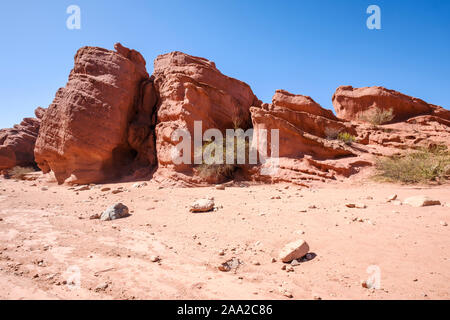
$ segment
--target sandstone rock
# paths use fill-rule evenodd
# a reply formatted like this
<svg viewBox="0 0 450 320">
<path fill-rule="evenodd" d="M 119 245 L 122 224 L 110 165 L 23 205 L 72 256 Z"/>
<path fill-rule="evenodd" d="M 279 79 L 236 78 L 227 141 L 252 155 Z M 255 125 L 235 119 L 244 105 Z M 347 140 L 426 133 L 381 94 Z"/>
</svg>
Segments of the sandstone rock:
<svg viewBox="0 0 450 320">
<path fill-rule="evenodd" d="M 121 203 L 118 203 L 113 205 L 108 208 L 101 214 L 100 219 L 102 221 L 107 221 L 114 220 L 122 218 L 129 216 L 129 208 Z"/>
<path fill-rule="evenodd" d="M 35 166 L 34 155 L 35 142 L 38 135 L 42 117 L 45 113 L 45 109 L 38 107 L 35 111 L 36 118 L 25 118 L 19 125 L 15 125 L 14 128 L 8 129 L 0 129 L 0 170 L 9 169 L 18 166 L 24 167 L 31 166 Z"/>
<path fill-rule="evenodd" d="M 390 195 L 387 199 L 387 202 L 390 202 L 396 200 L 398 196 L 396 195 L 398 194 L 392 194 L 394 195 Z"/>
<path fill-rule="evenodd" d="M 214 208 L 214 204 L 215 206 L 214 200 L 210 199 L 197 199 L 199 200 L 195 200 L 191 205 L 190 210 L 192 212 L 205 212 L 212 211 Z"/>
<path fill-rule="evenodd" d="M 419 207 L 432 206 L 439 205 L 441 204 L 439 200 L 432 199 L 426 196 L 421 195 L 419 196 L 415 196 L 405 199 L 403 203 L 415 207 Z"/>
<path fill-rule="evenodd" d="M 105 291 L 108 287 L 109 286 L 108 283 L 101 283 L 103 284 L 99 284 L 94 290 L 97 292 Z"/>
<path fill-rule="evenodd" d="M 133 168 L 134 163 L 151 167 L 154 163 L 154 149 L 152 145 L 154 138 L 150 133 L 156 100 L 152 82 L 145 68 L 145 61 L 139 53 L 116 44 L 115 51 L 94 47 L 83 47 L 77 52 L 73 69 L 70 74 L 66 87 L 58 90 L 54 100 L 43 117 L 35 149 L 36 162 L 45 173 L 52 171 L 59 183 L 68 182 L 81 184 L 101 181 L 122 174 L 126 167 Z"/>
<path fill-rule="evenodd" d="M 331 111 L 324 109 L 309 97 L 298 95 L 294 95 L 282 90 L 278 90 L 273 97 L 273 103 L 260 108 L 256 107 L 250 108 L 254 130 L 253 139 L 253 146 L 263 155 L 270 155 L 272 150 L 270 146 L 271 140 L 270 129 L 279 129 L 279 157 L 302 158 L 305 154 L 310 155 L 318 159 L 331 159 L 340 157 L 353 155 L 352 151 L 336 141 L 331 141 L 327 139 L 326 128 L 351 133 L 355 133 L 351 127 L 340 121 L 333 115 Z M 260 137 L 264 137 L 265 129 L 269 133 L 267 136 L 268 146 L 267 151 L 262 149 L 258 142 Z M 264 143 L 262 147 L 266 147 Z"/>
<path fill-rule="evenodd" d="M 374 87 L 354 88 L 351 86 L 342 86 L 337 89 L 332 98 L 334 108 L 339 118 L 347 120 L 360 120 L 360 115 L 364 112 L 378 108 L 384 110 L 392 109 L 394 116 L 393 121 L 404 121 L 410 118 L 422 115 L 433 115 L 439 118 L 450 120 L 450 111 L 444 109 L 438 106 L 426 103 L 425 101 L 403 94 L 394 90 L 390 90 L 383 87 Z"/>
<path fill-rule="evenodd" d="M 158 161 L 158 170 L 155 175 L 161 179 L 167 178 L 180 179 L 197 183 L 199 179 L 192 178 L 194 166 L 189 164 L 175 164 L 172 158 L 174 147 L 180 142 L 172 136 L 175 130 L 180 129 L 187 130 L 194 138 L 194 121 L 202 121 L 202 133 L 208 129 L 215 128 L 221 130 L 224 134 L 226 129 L 233 129 L 237 127 L 244 129 L 251 127 L 251 121 L 249 109 L 252 105 L 259 105 L 260 103 L 248 85 L 238 80 L 223 75 L 216 67 L 214 63 L 203 58 L 191 56 L 180 52 L 173 52 L 157 57 L 154 63 L 155 88 L 159 94 L 156 133 L 156 145 Z M 192 142 L 192 148 L 190 156 L 193 164 L 194 147 Z"/>
<path fill-rule="evenodd" d="M 242 263 L 239 259 L 233 257 L 232 259 L 228 260 L 220 265 L 218 268 L 220 271 L 224 272 L 228 272 L 232 270 L 236 270 Z"/>
<path fill-rule="evenodd" d="M 287 263 L 291 262 L 293 260 L 299 259 L 306 255 L 308 253 L 309 249 L 309 245 L 303 240 L 298 240 L 296 241 L 288 244 L 284 247 L 280 253 L 279 258 L 282 262 Z"/>
</svg>

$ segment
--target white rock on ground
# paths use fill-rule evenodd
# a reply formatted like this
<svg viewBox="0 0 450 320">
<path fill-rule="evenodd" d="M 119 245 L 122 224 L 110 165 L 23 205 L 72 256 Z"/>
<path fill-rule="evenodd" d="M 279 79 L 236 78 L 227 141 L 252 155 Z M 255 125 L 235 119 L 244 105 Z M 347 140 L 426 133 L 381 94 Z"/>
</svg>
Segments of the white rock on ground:
<svg viewBox="0 0 450 320">
<path fill-rule="evenodd" d="M 301 239 L 294 242 L 292 242 L 286 245 L 281 251 L 279 257 L 280 260 L 285 263 L 288 263 L 294 260 L 299 259 L 306 255 L 308 253 L 309 249 L 309 245 L 303 240 Z"/>
<path fill-rule="evenodd" d="M 193 212 L 206 212 L 211 211 L 215 208 L 214 207 L 215 204 L 213 199 L 209 198 L 210 199 L 199 199 L 193 202 L 191 205 L 190 211 Z"/>
<path fill-rule="evenodd" d="M 438 200 L 432 199 L 426 196 L 421 196 L 423 195 L 419 196 L 415 196 L 405 199 L 403 203 L 415 207 L 423 207 L 428 206 L 441 205 L 440 201 Z"/>
</svg>

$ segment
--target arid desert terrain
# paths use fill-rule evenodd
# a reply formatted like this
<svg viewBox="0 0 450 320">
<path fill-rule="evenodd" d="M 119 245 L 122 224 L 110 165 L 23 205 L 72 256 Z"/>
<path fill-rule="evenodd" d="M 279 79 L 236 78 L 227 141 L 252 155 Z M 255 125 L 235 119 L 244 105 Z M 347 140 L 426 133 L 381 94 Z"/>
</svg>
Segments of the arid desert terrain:
<svg viewBox="0 0 450 320">
<path fill-rule="evenodd" d="M 229 183 L 223 191 L 214 187 L 198 188 L 164 188 L 154 183 L 121 183 L 81 187 L 59 186 L 46 175 L 37 174 L 38 180 L 31 181 L 0 180 L 0 299 L 7 299 L 450 299 L 450 236 L 447 224 L 450 220 L 450 189 L 448 185 L 431 187 L 416 187 L 376 183 L 369 179 L 349 179 L 344 182 L 324 183 L 307 188 L 285 184 L 265 185 L 250 185 L 246 183 Z M 278 254 L 285 244 L 303 238 L 310 246 L 311 259 L 293 267 L 278 260 Z M 101 221 L 90 217 L 102 212 L 113 203 L 119 202 L 129 206 L 131 216 L 113 221 Z M 193 213 L 188 210 L 193 200 L 208 196 L 214 198 L 215 208 L 213 212 Z M 406 197 L 425 195 L 441 201 L 441 205 L 415 208 L 402 202 Z M 366 289 L 360 284 L 371 276 L 369 266 L 376 266 L 380 273 L 380 289 Z M 236 269 L 224 273 L 217 267 L 233 257 L 241 262 Z M 399 199 L 387 202 L 394 193 Z"/>
</svg>

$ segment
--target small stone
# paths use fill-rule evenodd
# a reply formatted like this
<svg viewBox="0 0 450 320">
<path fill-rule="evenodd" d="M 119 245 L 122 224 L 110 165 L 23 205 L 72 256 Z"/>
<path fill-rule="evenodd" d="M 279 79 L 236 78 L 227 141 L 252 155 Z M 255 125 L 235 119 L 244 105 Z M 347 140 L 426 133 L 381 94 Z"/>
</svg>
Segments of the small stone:
<svg viewBox="0 0 450 320">
<path fill-rule="evenodd" d="M 111 188 L 107 187 L 103 188 L 102 187 L 101 192 L 106 192 L 111 190 Z"/>
<path fill-rule="evenodd" d="M 440 225 L 444 226 L 444 227 L 448 226 L 447 222 L 443 221 L 440 221 Z"/>
<path fill-rule="evenodd" d="M 319 295 L 315 294 L 313 294 L 313 299 L 316 300 L 322 300 L 322 299 Z"/>
<path fill-rule="evenodd" d="M 306 255 L 307 254 L 309 250 L 309 245 L 303 240 L 301 239 L 294 242 L 288 244 L 284 247 L 280 253 L 279 258 L 282 262 L 287 263 L 288 263 L 295 259 L 299 259 Z"/>
<path fill-rule="evenodd" d="M 216 185 L 215 188 L 217 190 L 225 190 L 225 185 Z"/>
<path fill-rule="evenodd" d="M 45 186 L 41 188 L 41 191 L 48 191 L 48 187 Z"/>
<path fill-rule="evenodd" d="M 157 262 L 161 261 L 160 257 L 158 256 L 151 256 L 150 259 L 151 262 Z"/>
<path fill-rule="evenodd" d="M 220 250 L 222 251 L 219 251 L 219 256 L 224 256 L 225 255 L 225 251 L 224 250 Z"/>
<path fill-rule="evenodd" d="M 90 187 L 88 186 L 84 186 L 77 188 L 73 191 L 77 192 L 86 191 L 90 190 Z"/>
<path fill-rule="evenodd" d="M 104 283 L 99 285 L 95 288 L 96 293 L 97 292 L 104 291 L 108 288 L 108 283 Z"/>
<path fill-rule="evenodd" d="M 100 219 L 100 215 L 98 214 L 94 214 L 90 216 L 90 220 Z"/>
<path fill-rule="evenodd" d="M 260 266 L 261 265 L 260 262 L 256 261 L 253 261 L 252 264 L 256 266 Z"/>
<path fill-rule="evenodd" d="M 198 199 L 191 204 L 190 212 L 208 212 L 213 210 L 214 208 L 215 203 L 214 203 L 213 199 Z"/>
<path fill-rule="evenodd" d="M 132 185 L 132 188 L 142 188 L 148 185 L 146 182 L 141 182 L 143 183 L 136 183 Z"/>
<path fill-rule="evenodd" d="M 284 289 L 282 289 L 280 290 L 282 295 L 288 298 L 292 299 L 294 297 L 291 291 Z"/>
<path fill-rule="evenodd" d="M 121 203 L 118 203 L 111 206 L 107 209 L 101 214 L 100 219 L 102 221 L 107 221 L 114 220 L 122 218 L 129 216 L 129 208 Z"/>
<path fill-rule="evenodd" d="M 345 207 L 352 208 L 356 208 L 356 204 L 350 203 L 349 203 L 345 205 L 347 206 Z"/>
<path fill-rule="evenodd" d="M 404 200 L 404 203 L 414 207 L 421 207 L 430 206 L 441 205 L 441 203 L 439 200 L 431 199 L 430 197 L 424 196 L 413 196 L 415 197 L 410 197 Z"/>
<path fill-rule="evenodd" d="M 272 258 L 271 261 L 272 263 L 276 263 L 277 261 L 277 259 L 276 258 Z"/>
<path fill-rule="evenodd" d="M 292 260 L 291 265 L 291 266 L 296 267 L 294 266 L 299 266 L 300 264 L 301 263 L 297 260 Z"/>
<path fill-rule="evenodd" d="M 396 200 L 398 196 L 396 195 L 398 194 L 394 194 L 390 195 L 387 199 L 387 202 L 390 202 Z"/>
</svg>

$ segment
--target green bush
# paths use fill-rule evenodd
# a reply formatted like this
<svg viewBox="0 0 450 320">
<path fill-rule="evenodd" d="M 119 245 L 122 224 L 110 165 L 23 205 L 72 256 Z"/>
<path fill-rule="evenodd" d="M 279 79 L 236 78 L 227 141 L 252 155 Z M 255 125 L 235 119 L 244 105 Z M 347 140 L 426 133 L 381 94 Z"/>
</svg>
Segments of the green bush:
<svg viewBox="0 0 450 320">
<path fill-rule="evenodd" d="M 338 134 L 338 140 L 340 140 L 349 145 L 349 144 L 353 143 L 356 139 L 357 138 L 349 133 L 346 132 L 342 132 Z"/>
</svg>

